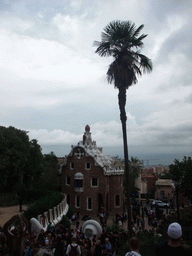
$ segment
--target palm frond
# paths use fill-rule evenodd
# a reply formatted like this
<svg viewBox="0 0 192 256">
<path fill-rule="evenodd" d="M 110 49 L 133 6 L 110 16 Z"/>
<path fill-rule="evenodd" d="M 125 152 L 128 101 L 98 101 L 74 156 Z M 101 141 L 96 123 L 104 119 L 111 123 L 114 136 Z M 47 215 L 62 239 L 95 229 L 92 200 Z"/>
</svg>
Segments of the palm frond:
<svg viewBox="0 0 192 256">
<path fill-rule="evenodd" d="M 139 41 L 141 41 L 149 35 L 146 34 L 142 34 L 141 36 L 136 39 Z"/>
<path fill-rule="evenodd" d="M 108 42 L 101 42 L 97 48 L 95 52 L 99 54 L 101 56 L 107 56 L 111 55 L 110 43 Z"/>
<path fill-rule="evenodd" d="M 109 83 L 114 83 L 115 87 L 119 88 L 123 85 L 126 89 L 133 84 L 137 83 L 137 76 L 141 76 L 143 73 L 152 71 L 152 63 L 150 59 L 140 53 L 140 50 L 143 46 L 143 39 L 148 36 L 145 34 L 139 35 L 144 26 L 143 24 L 138 27 L 136 27 L 135 23 L 128 21 L 121 21 L 117 20 L 109 23 L 104 29 L 101 35 L 101 42 L 94 42 L 94 46 L 98 46 L 95 52 L 102 56 L 113 56 L 115 61 L 111 63 L 107 72 L 107 79 Z"/>
<path fill-rule="evenodd" d="M 135 64 L 133 64 L 133 68 L 136 74 L 140 76 L 142 75 L 141 69 Z"/>
<path fill-rule="evenodd" d="M 140 60 L 140 68 L 141 68 L 143 73 L 147 73 L 146 72 L 148 73 L 152 71 L 153 65 L 152 67 L 152 62 L 149 58 L 142 54 L 139 54 Z"/>
<path fill-rule="evenodd" d="M 135 31 L 133 35 L 133 37 L 137 37 L 141 30 L 143 29 L 144 25 L 143 24 L 139 26 Z"/>
</svg>

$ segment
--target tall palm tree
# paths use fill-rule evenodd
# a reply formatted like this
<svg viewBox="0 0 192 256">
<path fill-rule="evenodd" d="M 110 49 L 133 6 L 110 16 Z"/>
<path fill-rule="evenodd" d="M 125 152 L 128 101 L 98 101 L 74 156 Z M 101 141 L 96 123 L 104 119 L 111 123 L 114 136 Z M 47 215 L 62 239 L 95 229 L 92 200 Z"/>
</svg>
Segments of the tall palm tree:
<svg viewBox="0 0 192 256">
<path fill-rule="evenodd" d="M 129 160 L 130 167 L 135 175 L 136 179 L 138 177 L 142 169 L 142 164 L 140 160 L 136 157 L 131 157 L 131 160 Z"/>
<path fill-rule="evenodd" d="M 139 193 L 140 189 L 139 190 L 138 183 L 139 181 L 137 180 L 139 177 L 141 173 L 142 169 L 142 165 L 140 160 L 136 157 L 131 157 L 131 159 L 129 161 L 129 178 L 130 192 L 130 196 L 132 196 L 132 201 L 134 196 L 135 199 L 136 194 Z M 126 178 L 124 174 L 123 185 L 126 192 Z M 137 182 L 137 186 L 136 184 Z"/>
<path fill-rule="evenodd" d="M 132 233 L 131 218 L 131 213 L 129 177 L 128 150 L 127 142 L 126 121 L 127 119 L 125 110 L 126 100 L 126 90 L 132 85 L 137 83 L 137 77 L 142 75 L 143 73 L 152 71 L 152 64 L 150 59 L 140 53 L 143 44 L 142 40 L 148 35 L 143 34 L 139 36 L 140 31 L 143 29 L 144 25 L 142 25 L 137 28 L 133 22 L 127 21 L 113 21 L 108 24 L 105 28 L 101 35 L 101 42 L 95 41 L 94 44 L 97 48 L 95 52 L 103 57 L 107 56 L 111 56 L 115 59 L 109 66 L 107 73 L 107 78 L 109 83 L 114 83 L 114 86 L 119 89 L 118 100 L 120 111 L 120 118 L 122 125 L 123 138 L 124 146 L 124 153 L 125 169 L 127 188 L 126 196 L 127 198 L 128 220 L 128 229 L 131 237 Z"/>
<path fill-rule="evenodd" d="M 140 160 L 136 157 L 131 157 L 131 160 L 129 160 L 130 181 L 130 195 L 132 195 L 132 193 L 140 193 L 140 190 L 136 185 L 136 181 L 140 175 L 140 174 L 142 170 L 142 165 Z M 139 201 L 140 199 L 140 194 L 139 195 Z"/>
</svg>

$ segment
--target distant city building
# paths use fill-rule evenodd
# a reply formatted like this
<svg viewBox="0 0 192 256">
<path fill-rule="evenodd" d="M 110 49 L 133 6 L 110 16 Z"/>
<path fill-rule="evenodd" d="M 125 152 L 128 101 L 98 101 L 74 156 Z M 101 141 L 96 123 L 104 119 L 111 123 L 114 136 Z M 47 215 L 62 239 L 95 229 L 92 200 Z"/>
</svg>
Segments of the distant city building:
<svg viewBox="0 0 192 256">
<path fill-rule="evenodd" d="M 172 180 L 170 179 L 159 179 L 157 180 L 156 181 L 156 199 L 162 200 L 166 200 L 165 199 L 169 201 L 169 200 L 173 198 L 174 188 L 174 184 Z"/>
<path fill-rule="evenodd" d="M 124 164 L 122 160 L 104 155 L 101 148 L 96 145 L 96 141 L 92 141 L 89 125 L 85 126 L 85 132 L 82 140 L 76 146 L 72 146 L 71 151 L 67 157 L 61 169 L 62 183 L 62 192 L 67 195 L 67 202 L 73 207 L 75 211 L 85 215 L 93 214 L 94 215 L 101 211 L 101 209 L 107 210 L 111 214 L 122 213 L 124 200 L 123 185 Z"/>
<path fill-rule="evenodd" d="M 152 166 L 143 167 L 142 170 L 143 175 L 149 175 L 153 174 L 157 175 L 164 174 L 168 172 L 169 168 L 168 166 L 162 166 L 164 165 L 160 166 L 160 165 L 155 166 L 156 165 Z"/>
</svg>

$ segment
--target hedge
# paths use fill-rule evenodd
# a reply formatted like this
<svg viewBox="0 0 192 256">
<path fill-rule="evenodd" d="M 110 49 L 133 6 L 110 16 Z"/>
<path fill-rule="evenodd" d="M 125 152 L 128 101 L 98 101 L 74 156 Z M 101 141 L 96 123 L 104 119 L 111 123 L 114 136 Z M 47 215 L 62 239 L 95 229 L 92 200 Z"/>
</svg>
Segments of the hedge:
<svg viewBox="0 0 192 256">
<path fill-rule="evenodd" d="M 29 222 L 31 218 L 36 217 L 39 215 L 43 214 L 45 212 L 49 210 L 47 209 L 51 209 L 57 205 L 61 202 L 63 197 L 61 193 L 56 191 L 49 191 L 47 195 L 42 197 L 34 202 L 30 205 L 28 206 L 27 210 L 25 210 L 23 214 L 25 218 L 26 218 Z"/>
</svg>

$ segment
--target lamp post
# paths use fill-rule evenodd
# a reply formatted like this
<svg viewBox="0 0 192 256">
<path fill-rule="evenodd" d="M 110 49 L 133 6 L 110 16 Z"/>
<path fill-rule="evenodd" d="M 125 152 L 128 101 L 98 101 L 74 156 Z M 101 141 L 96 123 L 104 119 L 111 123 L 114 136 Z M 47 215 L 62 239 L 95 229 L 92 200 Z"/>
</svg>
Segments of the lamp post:
<svg viewBox="0 0 192 256">
<path fill-rule="evenodd" d="M 177 219 L 178 223 L 180 223 L 180 219 L 179 206 L 179 181 L 178 180 L 174 180 L 174 184 L 176 189 L 176 199 L 177 213 Z"/>
<path fill-rule="evenodd" d="M 167 196 L 165 196 L 166 202 L 166 207 L 165 205 L 166 210 L 166 214 L 168 214 L 168 201 Z"/>
</svg>

